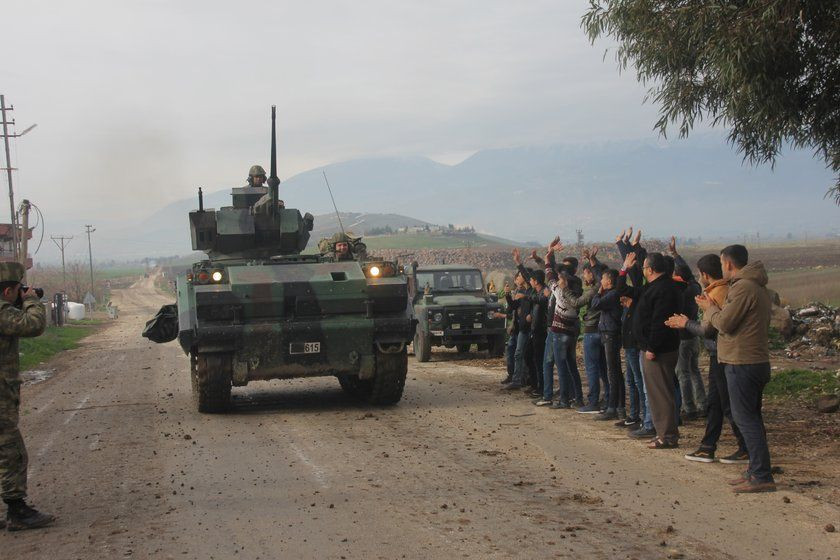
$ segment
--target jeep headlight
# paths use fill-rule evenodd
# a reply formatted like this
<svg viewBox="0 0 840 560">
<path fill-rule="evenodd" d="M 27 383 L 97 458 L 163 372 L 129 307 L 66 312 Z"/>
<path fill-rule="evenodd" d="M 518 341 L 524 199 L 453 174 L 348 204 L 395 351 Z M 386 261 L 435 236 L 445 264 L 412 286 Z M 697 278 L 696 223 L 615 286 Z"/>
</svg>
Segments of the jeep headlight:
<svg viewBox="0 0 840 560">
<path fill-rule="evenodd" d="M 438 312 L 435 312 L 433 316 L 433 321 L 438 323 L 442 321 L 443 320 L 443 316 L 442 313 Z"/>
<path fill-rule="evenodd" d="M 495 313 L 497 313 L 493 310 L 491 310 L 487 312 L 487 318 L 492 320 L 493 319 L 495 318 Z"/>
</svg>

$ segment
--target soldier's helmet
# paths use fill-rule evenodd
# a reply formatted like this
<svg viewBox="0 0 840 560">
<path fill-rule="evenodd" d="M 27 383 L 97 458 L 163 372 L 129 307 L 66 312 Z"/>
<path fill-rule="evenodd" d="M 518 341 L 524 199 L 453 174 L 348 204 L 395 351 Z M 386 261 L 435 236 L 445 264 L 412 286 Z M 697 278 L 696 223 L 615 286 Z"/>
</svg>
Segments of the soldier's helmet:
<svg viewBox="0 0 840 560">
<path fill-rule="evenodd" d="M 20 282 L 25 273 L 25 268 L 21 263 L 15 262 L 0 262 L 0 282 Z"/>
<path fill-rule="evenodd" d="M 322 238 L 319 243 L 319 250 L 321 254 L 334 253 L 336 252 L 336 245 L 339 243 L 346 243 L 351 253 L 357 254 L 366 250 L 365 245 L 361 241 L 361 237 L 354 237 L 350 234 L 339 232 L 328 238 Z"/>
<path fill-rule="evenodd" d="M 257 177 L 261 176 L 264 178 L 266 177 L 266 173 L 264 169 L 259 165 L 253 165 L 249 171 L 249 178 Z"/>
</svg>

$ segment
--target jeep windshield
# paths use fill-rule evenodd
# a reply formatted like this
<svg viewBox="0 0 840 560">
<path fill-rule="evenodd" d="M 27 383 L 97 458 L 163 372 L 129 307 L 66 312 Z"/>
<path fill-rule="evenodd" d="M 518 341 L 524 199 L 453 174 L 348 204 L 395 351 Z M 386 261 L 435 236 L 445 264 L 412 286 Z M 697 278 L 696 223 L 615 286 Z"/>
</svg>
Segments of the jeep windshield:
<svg viewBox="0 0 840 560">
<path fill-rule="evenodd" d="M 479 291 L 483 290 L 483 285 L 481 273 L 477 270 L 454 270 L 450 271 L 417 271 L 417 284 L 418 290 L 422 292 L 427 286 L 434 292 L 450 292 Z"/>
</svg>

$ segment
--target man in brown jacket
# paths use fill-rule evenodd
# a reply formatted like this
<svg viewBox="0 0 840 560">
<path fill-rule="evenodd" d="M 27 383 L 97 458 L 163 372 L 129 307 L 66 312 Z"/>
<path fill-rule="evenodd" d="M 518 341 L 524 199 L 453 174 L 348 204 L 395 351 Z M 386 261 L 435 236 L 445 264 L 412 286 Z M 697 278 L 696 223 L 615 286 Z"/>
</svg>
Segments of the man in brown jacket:
<svg viewBox="0 0 840 560">
<path fill-rule="evenodd" d="M 718 360 L 724 364 L 733 418 L 744 438 L 749 456 L 749 469 L 739 478 L 732 481 L 736 493 L 775 491 L 776 486 L 771 473 L 770 456 L 761 410 L 764 387 L 770 379 L 768 332 L 771 310 L 771 300 L 766 287 L 768 277 L 763 265 L 760 261 L 748 265 L 748 251 L 743 245 L 732 245 L 723 249 L 720 256 L 724 279 L 729 282 L 730 287 L 722 308 L 705 294 L 698 296 L 697 303 L 703 310 L 707 321 L 718 330 Z"/>
</svg>

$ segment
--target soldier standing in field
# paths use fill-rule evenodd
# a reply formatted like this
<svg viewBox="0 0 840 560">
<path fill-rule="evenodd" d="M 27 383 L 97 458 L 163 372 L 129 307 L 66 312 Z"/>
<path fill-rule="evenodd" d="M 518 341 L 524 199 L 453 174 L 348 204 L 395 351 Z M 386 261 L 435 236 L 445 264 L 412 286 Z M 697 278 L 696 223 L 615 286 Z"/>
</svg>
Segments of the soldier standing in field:
<svg viewBox="0 0 840 560">
<path fill-rule="evenodd" d="M 5 524 L 9 531 L 39 528 L 51 524 L 54 520 L 53 516 L 39 512 L 26 504 L 28 458 L 23 439 L 18 428 L 20 401 L 20 386 L 18 337 L 37 337 L 44 332 L 46 324 L 46 312 L 33 288 L 21 292 L 21 280 L 26 272 L 22 264 L 14 262 L 2 262 L 0 266 L 0 495 L 8 508 Z"/>
</svg>

